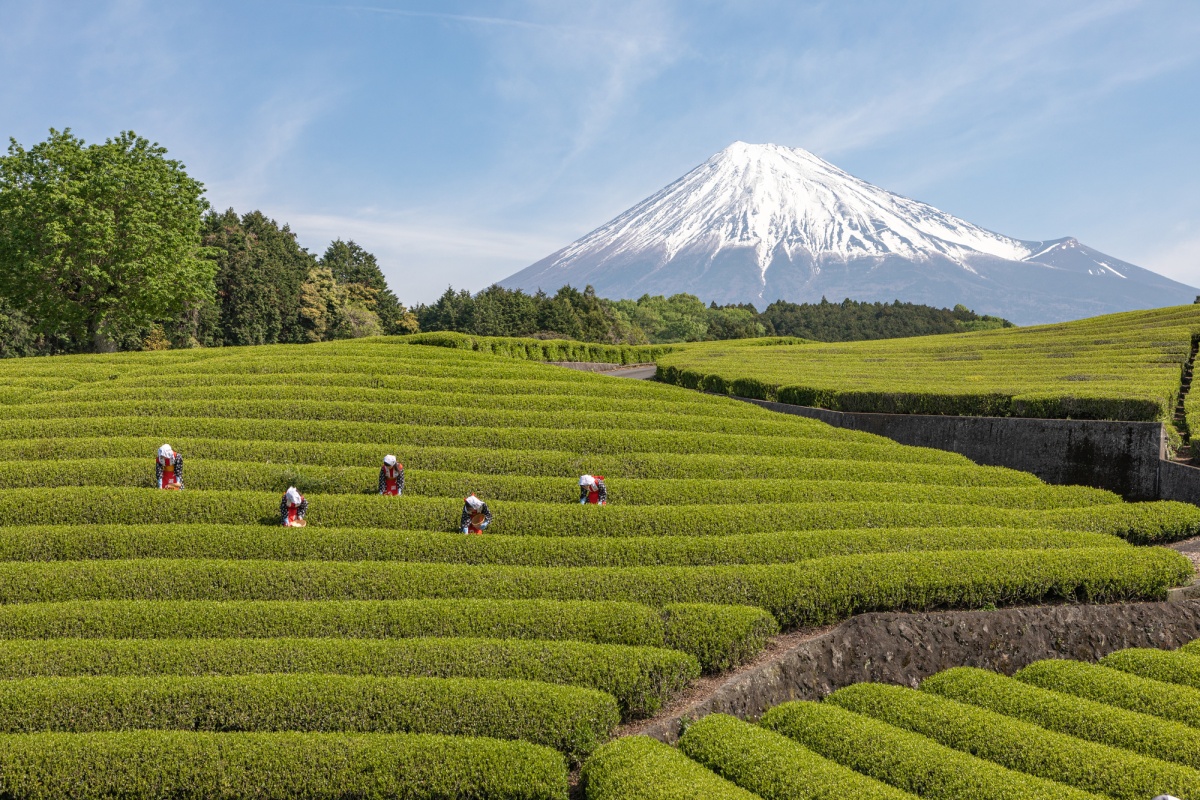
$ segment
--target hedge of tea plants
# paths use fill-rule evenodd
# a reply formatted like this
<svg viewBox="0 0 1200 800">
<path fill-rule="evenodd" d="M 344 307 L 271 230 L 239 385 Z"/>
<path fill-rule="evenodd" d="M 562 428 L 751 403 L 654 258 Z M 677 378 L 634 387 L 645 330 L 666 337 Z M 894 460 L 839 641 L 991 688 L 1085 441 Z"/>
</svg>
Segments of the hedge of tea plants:
<svg viewBox="0 0 1200 800">
<path fill-rule="evenodd" d="M 662 384 L 618 379 L 536 363 L 545 360 L 636 362 L 664 356 L 662 351 L 437 335 L 282 346 L 75 356 L 0 362 L 0 774 L 11 797 L 49 796 L 86 773 L 77 796 L 158 797 L 186 784 L 205 796 L 235 796 L 256 785 L 271 798 L 301 784 L 311 796 L 414 797 L 567 797 L 567 770 L 583 762 L 623 725 L 656 713 L 703 674 L 718 674 L 754 659 L 776 633 L 872 610 L 1160 598 L 1192 575 L 1190 563 L 1171 551 L 1141 546 L 1200 534 L 1200 509 L 1174 503 L 1127 504 L 1103 490 L 1045 485 L 1029 474 L 978 466 L 954 454 L 910 447 Z M 719 777 L 682 754 L 636 741 L 588 763 L 598 788 L 603 765 L 652 757 L 709 796 L 772 796 L 763 782 L 803 759 L 783 737 L 761 731 Z M 153 489 L 154 452 L 166 441 L 185 457 L 183 491 Z M 465 494 L 486 499 L 495 519 L 482 537 L 457 533 Z M 389 452 L 407 467 L 403 497 L 377 496 L 378 466 Z M 306 529 L 281 527 L 278 501 L 290 485 L 309 499 Z M 839 769 L 822 767 L 826 781 L 869 796 L 903 796 Z M 606 476 L 609 506 L 579 505 L 578 476 Z M 760 785 L 736 788 L 735 776 L 754 774 Z"/>
<path fill-rule="evenodd" d="M 706 767 L 714 777 L 764 798 L 917 797 L 945 800 L 997 800 L 1020 797 L 1071 800 L 1100 797 L 1133 800 L 1165 794 L 1189 800 L 1200 796 L 1200 720 L 1194 714 L 1200 642 L 1174 652 L 1131 648 L 1105 657 L 1099 665 L 1063 660 L 1039 661 L 1009 677 L 982 669 L 957 667 L 926 678 L 918 688 L 862 682 L 833 692 L 820 702 L 798 701 L 771 708 L 756 725 L 717 713 L 688 724 L 672 756 L 665 745 L 632 747 L 624 741 L 602 747 L 584 769 L 598 789 L 587 788 L 588 798 L 608 798 L 608 787 L 643 782 L 658 788 L 642 792 L 643 797 L 677 797 L 676 785 L 701 785 L 694 768 Z"/>
<path fill-rule="evenodd" d="M 900 339 L 841 343 L 810 343 L 749 347 L 746 342 L 717 342 L 683 346 L 657 358 L 659 380 L 706 391 L 844 411 L 897 413 L 1168 421 L 1179 396 L 1181 374 L 1195 336 L 1200 333 L 1200 307 L 1193 305 L 1107 315 L 1058 324 Z M 1188 393 L 1187 413 L 1200 426 L 1200 399 Z"/>
</svg>

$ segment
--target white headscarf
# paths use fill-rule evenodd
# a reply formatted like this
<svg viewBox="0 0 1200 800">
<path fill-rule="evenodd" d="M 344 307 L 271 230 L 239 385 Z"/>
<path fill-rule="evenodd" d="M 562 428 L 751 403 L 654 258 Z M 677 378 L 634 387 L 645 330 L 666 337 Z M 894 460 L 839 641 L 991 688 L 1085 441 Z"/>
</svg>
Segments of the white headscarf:
<svg viewBox="0 0 1200 800">
<path fill-rule="evenodd" d="M 163 444 L 158 450 L 158 457 L 168 460 L 172 460 L 175 454 L 170 445 L 168 444 Z"/>
<path fill-rule="evenodd" d="M 594 477 L 590 475 L 582 475 L 579 480 L 579 486 L 591 486 L 595 485 L 596 481 Z"/>
<path fill-rule="evenodd" d="M 397 461 L 396 456 L 389 454 L 384 457 L 383 462 L 385 466 L 392 467 L 396 465 Z"/>
<path fill-rule="evenodd" d="M 478 509 L 482 507 L 483 502 L 473 494 L 465 498 L 465 503 L 474 509 Z"/>
<path fill-rule="evenodd" d="M 286 497 L 289 505 L 299 505 L 303 499 L 301 495 L 295 487 L 289 487 L 286 492 Z"/>
</svg>

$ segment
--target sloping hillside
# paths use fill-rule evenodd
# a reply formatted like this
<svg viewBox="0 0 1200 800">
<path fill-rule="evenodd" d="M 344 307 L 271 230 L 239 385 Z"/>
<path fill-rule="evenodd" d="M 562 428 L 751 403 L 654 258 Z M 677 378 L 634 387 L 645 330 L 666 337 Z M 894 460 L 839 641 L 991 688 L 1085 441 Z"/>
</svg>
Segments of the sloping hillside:
<svg viewBox="0 0 1200 800">
<path fill-rule="evenodd" d="M 616 380 L 493 355 L 380 339 L 310 345 L 18 360 L 0 363 L 0 671 L 0 752 L 8 796 L 247 796 L 566 797 L 568 765 L 582 761 L 625 720 L 650 714 L 702 672 L 724 671 L 752 656 L 774 632 L 875 609 L 1155 598 L 1192 576 L 1189 563 L 1174 552 L 1127 543 L 1179 539 L 1200 532 L 1200 510 L 1174 503 L 1127 505 L 1105 491 L 1043 485 L 1029 475 L 974 465 L 958 455 L 912 448 L 668 386 Z M 154 452 L 166 441 L 185 457 L 183 492 L 154 490 Z M 470 491 L 487 500 L 495 519 L 483 537 L 457 533 L 464 495 Z M 395 453 L 408 470 L 402 498 L 374 495 L 381 458 Z M 280 497 L 287 486 L 297 486 L 309 499 L 308 528 L 280 527 Z M 578 478 L 584 472 L 608 477 L 610 506 L 579 505 Z"/>
<path fill-rule="evenodd" d="M 706 390 L 845 411 L 1140 420 L 1169 420 L 1178 400 L 1184 366 L 1188 362 L 1194 335 L 1200 334 L 1200 306 L 1190 305 L 1109 315 L 1053 325 L 865 342 L 757 345 L 755 340 L 684 345 L 658 358 L 660 377 L 668 382 Z"/>
</svg>

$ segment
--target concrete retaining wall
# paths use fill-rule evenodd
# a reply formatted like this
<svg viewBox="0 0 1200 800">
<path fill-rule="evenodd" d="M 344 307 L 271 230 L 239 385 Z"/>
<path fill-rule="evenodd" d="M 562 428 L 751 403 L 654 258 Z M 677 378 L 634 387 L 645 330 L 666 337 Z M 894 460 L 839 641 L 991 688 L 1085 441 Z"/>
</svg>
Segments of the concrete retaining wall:
<svg viewBox="0 0 1200 800">
<path fill-rule="evenodd" d="M 1160 464 L 1166 453 L 1166 438 L 1161 422 L 1138 422 L 948 416 L 842 412 L 743 398 L 739 398 L 771 410 L 811 418 L 839 427 L 881 435 L 904 444 L 935 448 L 959 453 L 980 464 L 1007 467 L 1032 473 L 1049 483 L 1086 485 L 1111 490 L 1130 500 L 1150 500 L 1164 498 L 1160 486 Z M 1200 470 L 1180 465 L 1171 465 L 1196 474 L 1172 471 L 1167 483 L 1177 495 L 1169 498 L 1196 502 L 1200 495 Z"/>
<path fill-rule="evenodd" d="M 1159 480 L 1159 499 L 1180 501 L 1200 505 L 1200 470 L 1196 467 L 1169 461 L 1162 461 L 1160 465 Z"/>
<path fill-rule="evenodd" d="M 855 617 L 827 633 L 799 645 L 767 663 L 732 676 L 711 695 L 679 713 L 655 722 L 641 732 L 670 743 L 677 740 L 682 719 L 696 719 L 711 713 L 725 713 L 754 721 L 773 706 L 796 699 L 816 700 L 843 686 L 868 681 L 915 686 L 924 678 L 954 666 L 972 666 L 1010 674 L 1035 661 L 1053 657 L 1093 661 L 1126 647 L 1176 648 L 1200 636 L 1200 586 L 1173 591 L 1168 602 L 1101 605 L 1071 605 L 1007 609 L 988 612 L 870 613 Z"/>
</svg>

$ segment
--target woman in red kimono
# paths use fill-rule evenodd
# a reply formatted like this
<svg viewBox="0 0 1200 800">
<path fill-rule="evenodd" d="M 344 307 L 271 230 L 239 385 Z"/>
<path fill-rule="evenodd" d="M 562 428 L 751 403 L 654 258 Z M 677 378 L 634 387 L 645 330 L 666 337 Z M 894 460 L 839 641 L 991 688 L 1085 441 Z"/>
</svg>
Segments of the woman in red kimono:
<svg viewBox="0 0 1200 800">
<path fill-rule="evenodd" d="M 378 483 L 378 494 L 389 496 L 399 496 L 403 494 L 405 482 L 403 465 L 398 462 L 395 456 L 390 454 L 385 457 L 380 471 Z"/>
<path fill-rule="evenodd" d="M 173 450 L 169 444 L 164 444 L 158 450 L 156 460 L 156 471 L 155 486 L 161 489 L 183 490 L 183 460 L 181 455 Z"/>
</svg>

